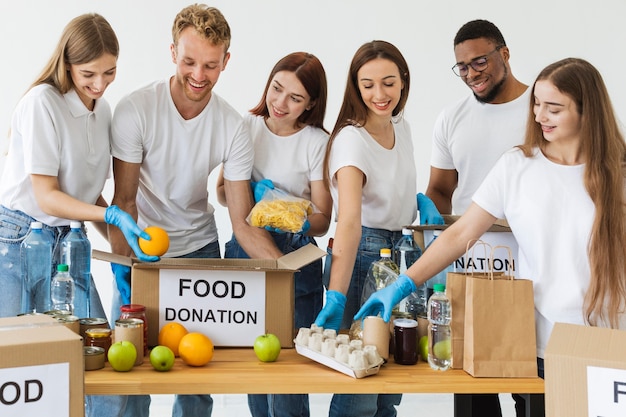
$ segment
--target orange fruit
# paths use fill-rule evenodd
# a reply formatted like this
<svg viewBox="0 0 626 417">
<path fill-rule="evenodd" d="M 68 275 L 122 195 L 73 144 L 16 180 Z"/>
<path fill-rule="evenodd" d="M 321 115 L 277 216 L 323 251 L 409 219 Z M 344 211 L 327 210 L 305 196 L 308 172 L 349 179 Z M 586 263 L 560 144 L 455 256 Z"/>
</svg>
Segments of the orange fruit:
<svg viewBox="0 0 626 417">
<path fill-rule="evenodd" d="M 138 240 L 139 246 L 140 248 L 145 254 L 153 256 L 160 256 L 164 255 L 167 251 L 169 247 L 169 236 L 165 230 L 157 226 L 149 226 L 143 230 L 151 237 L 151 240 L 146 240 L 140 237 Z"/>
<path fill-rule="evenodd" d="M 159 332 L 158 339 L 158 344 L 161 345 L 166 346 L 171 349 L 176 357 L 180 356 L 179 355 L 179 345 L 182 338 L 187 334 L 188 334 L 188 330 L 181 324 L 176 322 L 169 322 L 162 326 Z"/>
<path fill-rule="evenodd" d="M 195 366 L 203 366 L 210 362 L 213 356 L 214 350 L 214 346 L 210 338 L 203 334 L 198 332 L 192 332 L 185 335 L 181 340 L 178 348 L 181 359 L 188 365 Z"/>
</svg>

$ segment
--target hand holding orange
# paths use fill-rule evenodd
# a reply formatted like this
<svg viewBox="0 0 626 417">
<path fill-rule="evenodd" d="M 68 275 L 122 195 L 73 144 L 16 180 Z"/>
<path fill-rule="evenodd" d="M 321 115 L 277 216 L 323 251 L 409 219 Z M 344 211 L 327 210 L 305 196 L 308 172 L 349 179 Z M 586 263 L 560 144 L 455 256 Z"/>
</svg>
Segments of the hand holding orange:
<svg viewBox="0 0 626 417">
<path fill-rule="evenodd" d="M 157 256 L 161 256 L 165 254 L 169 247 L 169 236 L 165 230 L 157 226 L 149 226 L 143 230 L 152 238 L 148 240 L 141 238 L 138 239 L 139 247 L 146 255 Z"/>
</svg>

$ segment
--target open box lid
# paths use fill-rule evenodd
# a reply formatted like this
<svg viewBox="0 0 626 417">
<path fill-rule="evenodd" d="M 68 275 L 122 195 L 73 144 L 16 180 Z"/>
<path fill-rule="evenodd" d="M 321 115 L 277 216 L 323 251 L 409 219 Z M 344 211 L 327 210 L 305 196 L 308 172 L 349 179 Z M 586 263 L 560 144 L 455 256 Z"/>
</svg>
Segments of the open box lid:
<svg viewBox="0 0 626 417">
<path fill-rule="evenodd" d="M 309 244 L 276 260 L 270 259 L 231 259 L 209 258 L 161 258 L 158 262 L 145 263 L 134 257 L 129 257 L 98 250 L 92 250 L 92 258 L 100 260 L 143 269 L 164 268 L 187 268 L 191 269 L 200 268 L 229 269 L 239 269 L 244 268 L 248 269 L 269 270 L 283 270 L 294 271 L 323 257 L 328 253 L 312 244 Z"/>
<path fill-rule="evenodd" d="M 456 215 L 441 215 L 444 219 L 445 225 L 416 225 L 408 226 L 407 228 L 420 231 L 427 230 L 444 230 L 452 224 L 462 216 Z M 511 232 L 508 222 L 504 219 L 497 219 L 491 227 L 486 232 Z"/>
</svg>

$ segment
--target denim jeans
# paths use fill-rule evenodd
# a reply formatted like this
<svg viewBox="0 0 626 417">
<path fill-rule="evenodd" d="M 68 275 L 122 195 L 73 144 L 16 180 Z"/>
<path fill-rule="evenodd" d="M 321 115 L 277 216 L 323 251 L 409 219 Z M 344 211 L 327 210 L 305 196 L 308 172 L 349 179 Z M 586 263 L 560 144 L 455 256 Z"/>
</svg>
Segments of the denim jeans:
<svg viewBox="0 0 626 417">
<path fill-rule="evenodd" d="M 321 310 L 323 302 L 322 261 L 318 260 L 302 268 L 294 274 L 295 284 L 295 300 L 294 323 L 295 328 L 310 327 Z M 309 401 L 308 394 L 249 394 L 248 399 L 249 408 L 253 417 L 309 417 Z M 283 233 L 271 233 L 274 241 L 283 254 L 288 254 L 310 243 L 317 244 L 313 238 L 301 234 Z M 249 258 L 234 236 L 225 246 L 225 258 Z"/>
<path fill-rule="evenodd" d="M 172 413 L 172 417 L 210 417 L 212 412 L 213 400 L 209 394 L 203 395 L 176 395 L 173 406 Z M 106 414 L 95 413 L 93 414 L 87 414 L 87 417 L 148 417 L 151 400 L 149 395 L 134 395 L 132 396 L 124 396 L 120 404 L 116 403 L 115 407 L 120 407 L 125 411 L 121 414 L 110 413 Z M 215 241 L 195 251 L 185 255 L 180 256 L 177 258 L 221 258 L 219 242 Z M 113 283 L 112 319 L 119 317 L 122 302 L 120 294 L 114 281 Z"/>
<path fill-rule="evenodd" d="M 348 291 L 341 329 L 349 329 L 353 321 L 353 317 L 359 311 L 364 286 L 369 268 L 372 262 L 377 261 L 380 257 L 380 248 L 393 248 L 402 236 L 401 231 L 391 231 L 362 227 L 362 234 Z M 329 417 L 393 417 L 397 415 L 395 406 L 400 405 L 402 394 L 335 394 L 332 399 L 329 412 Z"/>
</svg>

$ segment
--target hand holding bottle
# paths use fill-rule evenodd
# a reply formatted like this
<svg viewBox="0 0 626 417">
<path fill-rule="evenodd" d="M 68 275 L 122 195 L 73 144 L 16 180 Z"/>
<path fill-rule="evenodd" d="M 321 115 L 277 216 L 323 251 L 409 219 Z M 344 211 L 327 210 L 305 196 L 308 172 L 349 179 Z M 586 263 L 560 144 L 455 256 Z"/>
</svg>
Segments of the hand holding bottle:
<svg viewBox="0 0 626 417">
<path fill-rule="evenodd" d="M 382 312 L 382 317 L 385 322 L 389 322 L 392 312 L 393 307 L 399 303 L 403 299 L 416 290 L 416 285 L 407 275 L 401 274 L 395 282 L 372 294 L 355 315 L 354 320 L 358 320 L 370 316 L 376 316 Z"/>
</svg>

